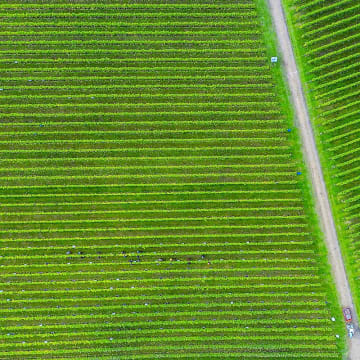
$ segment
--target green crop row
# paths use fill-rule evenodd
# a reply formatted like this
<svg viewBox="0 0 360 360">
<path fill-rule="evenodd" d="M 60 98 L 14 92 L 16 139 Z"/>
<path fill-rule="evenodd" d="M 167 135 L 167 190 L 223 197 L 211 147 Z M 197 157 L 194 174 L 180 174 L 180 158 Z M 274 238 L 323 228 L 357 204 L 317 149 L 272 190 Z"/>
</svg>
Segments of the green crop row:
<svg viewBox="0 0 360 360">
<path fill-rule="evenodd" d="M 122 1 L 120 5 L 108 0 L 67 2 L 56 0 L 36 2 L 15 0 L 0 6 L 1 17 L 0 106 L 2 117 L 0 127 L 0 245 L 0 312 L 4 330 L 0 358 L 15 360 L 58 358 L 81 359 L 183 358 L 188 359 L 340 359 L 343 334 L 340 327 L 329 319 L 339 314 L 333 295 L 326 285 L 319 253 L 319 240 L 309 202 L 292 116 L 279 67 L 270 63 L 270 57 L 276 55 L 274 41 L 264 36 L 269 19 L 262 0 L 180 1 Z"/>
</svg>

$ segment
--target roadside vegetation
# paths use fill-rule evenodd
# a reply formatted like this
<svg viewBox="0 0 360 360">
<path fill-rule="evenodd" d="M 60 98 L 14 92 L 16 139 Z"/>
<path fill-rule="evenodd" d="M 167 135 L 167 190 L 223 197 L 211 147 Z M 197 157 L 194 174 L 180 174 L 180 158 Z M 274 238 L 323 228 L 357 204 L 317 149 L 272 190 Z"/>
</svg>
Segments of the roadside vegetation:
<svg viewBox="0 0 360 360">
<path fill-rule="evenodd" d="M 307 99 L 310 109 L 318 146 L 321 153 L 323 168 L 337 224 L 337 228 L 346 265 L 346 269 L 355 299 L 357 309 L 360 310 L 360 269 L 359 265 L 360 255 L 360 234 L 359 230 L 360 212 L 360 189 L 359 185 L 360 167 L 360 152 L 359 121 L 360 112 L 359 99 L 360 65 L 359 33 L 360 5 L 356 0 L 309 1 L 285 0 L 288 20 L 291 27 L 292 37 L 301 71 Z"/>
</svg>

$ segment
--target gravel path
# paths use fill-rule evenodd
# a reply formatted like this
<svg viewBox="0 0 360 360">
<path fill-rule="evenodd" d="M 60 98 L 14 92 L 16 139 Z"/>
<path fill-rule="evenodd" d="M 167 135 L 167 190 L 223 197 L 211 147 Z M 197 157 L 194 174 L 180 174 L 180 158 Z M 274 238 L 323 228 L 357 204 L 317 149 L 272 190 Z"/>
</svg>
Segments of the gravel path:
<svg viewBox="0 0 360 360">
<path fill-rule="evenodd" d="M 268 0 L 269 7 L 279 43 L 283 65 L 285 69 L 287 78 L 291 92 L 293 103 L 296 111 L 297 123 L 301 136 L 304 157 L 310 172 L 316 204 L 328 251 L 328 255 L 337 289 L 340 303 L 342 307 L 350 307 L 354 318 L 354 327 L 358 329 L 358 319 L 356 314 L 352 297 L 340 249 L 333 217 L 318 155 L 313 132 L 303 91 L 289 35 L 281 0 Z M 360 360 L 360 338 L 358 334 L 352 339 L 348 341 L 349 349 L 348 360 Z M 343 321 L 341 318 L 336 321 Z"/>
</svg>

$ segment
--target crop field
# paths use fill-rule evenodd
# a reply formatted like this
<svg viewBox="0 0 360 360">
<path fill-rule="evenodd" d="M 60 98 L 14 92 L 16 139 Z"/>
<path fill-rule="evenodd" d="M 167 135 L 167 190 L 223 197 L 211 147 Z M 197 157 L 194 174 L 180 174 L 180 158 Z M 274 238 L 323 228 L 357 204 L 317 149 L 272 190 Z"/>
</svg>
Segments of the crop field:
<svg viewBox="0 0 360 360">
<path fill-rule="evenodd" d="M 323 164 L 327 173 L 328 181 L 333 197 L 333 206 L 339 225 L 338 229 L 341 236 L 343 250 L 347 260 L 347 269 L 353 289 L 356 295 L 358 310 L 360 306 L 360 187 L 359 183 L 360 173 L 360 86 L 360 4 L 358 0 L 304 1 L 288 1 L 297 37 L 299 49 L 302 56 L 305 80 L 308 84 L 309 100 L 313 108 L 313 118 L 320 146 L 323 152 Z"/>
<path fill-rule="evenodd" d="M 198 0 L 107 1 L 34 1 L 15 0 L 0 3 L 0 255 L 0 310 L 1 326 L 0 359 L 5 360 L 50 359 L 274 359 L 299 360 L 341 359 L 340 347 L 343 334 L 330 318 L 338 315 L 335 298 L 323 272 L 326 265 L 322 257 L 301 158 L 289 108 L 284 102 L 285 87 L 279 76 L 279 64 L 270 64 L 270 40 L 265 37 L 266 16 L 262 1 L 244 0 L 202 1 Z"/>
</svg>

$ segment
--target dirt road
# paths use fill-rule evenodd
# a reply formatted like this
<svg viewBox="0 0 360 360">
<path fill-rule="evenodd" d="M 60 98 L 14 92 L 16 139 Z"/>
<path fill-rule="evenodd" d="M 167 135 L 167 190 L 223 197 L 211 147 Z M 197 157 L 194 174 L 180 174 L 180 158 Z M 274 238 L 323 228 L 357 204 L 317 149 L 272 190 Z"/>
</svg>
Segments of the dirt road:
<svg viewBox="0 0 360 360">
<path fill-rule="evenodd" d="M 268 2 L 281 53 L 282 63 L 285 69 L 286 74 L 291 92 L 293 104 L 295 108 L 297 125 L 300 131 L 304 157 L 310 172 L 316 202 L 316 206 L 328 250 L 328 255 L 337 289 L 340 303 L 342 307 L 350 307 L 353 313 L 355 329 L 358 327 L 358 319 L 355 312 L 354 305 L 340 249 L 333 217 L 319 159 L 312 128 L 294 55 L 289 35 L 281 0 L 268 0 Z M 349 341 L 349 350 L 348 359 L 355 360 L 360 360 L 360 338 L 356 337 Z M 343 321 L 341 318 L 336 321 Z"/>
</svg>

